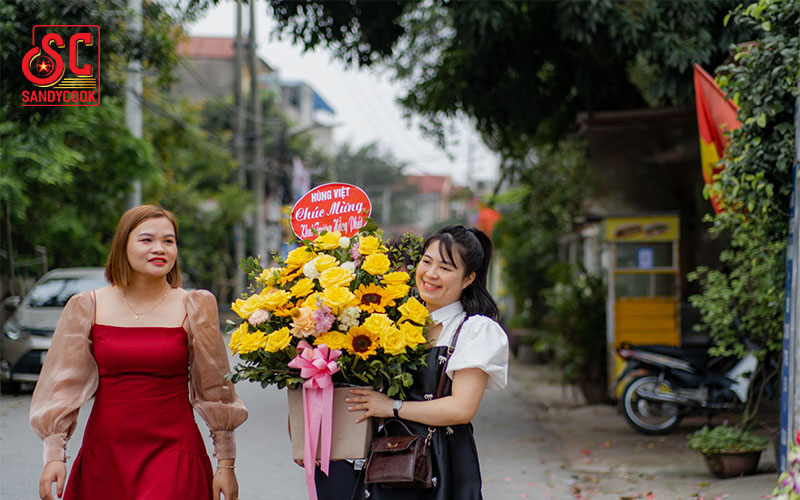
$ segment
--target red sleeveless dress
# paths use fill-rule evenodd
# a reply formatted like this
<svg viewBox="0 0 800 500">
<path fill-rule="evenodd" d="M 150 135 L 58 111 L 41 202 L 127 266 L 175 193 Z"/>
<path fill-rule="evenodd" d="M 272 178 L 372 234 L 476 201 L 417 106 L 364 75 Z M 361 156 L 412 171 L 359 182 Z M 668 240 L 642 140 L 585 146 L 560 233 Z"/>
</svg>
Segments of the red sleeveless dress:
<svg viewBox="0 0 800 500">
<path fill-rule="evenodd" d="M 92 328 L 93 353 L 99 369 L 99 384 L 80 450 L 73 465 L 64 496 L 64 500 L 172 500 L 179 499 L 210 500 L 212 496 L 212 468 L 189 401 L 188 369 L 189 355 L 186 331 L 181 327 L 121 327 L 95 324 Z"/>
</svg>

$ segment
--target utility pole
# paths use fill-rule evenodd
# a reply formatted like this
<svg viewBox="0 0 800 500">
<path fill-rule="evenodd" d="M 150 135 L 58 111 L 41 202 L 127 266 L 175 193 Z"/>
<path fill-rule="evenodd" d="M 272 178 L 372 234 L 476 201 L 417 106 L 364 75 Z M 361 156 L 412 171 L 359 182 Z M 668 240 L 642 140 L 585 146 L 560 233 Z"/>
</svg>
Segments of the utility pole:
<svg viewBox="0 0 800 500">
<path fill-rule="evenodd" d="M 141 62 L 137 60 L 130 60 L 127 67 L 125 111 L 126 123 L 133 136 L 137 138 L 142 138 L 142 116 L 140 99 L 142 95 Z M 142 0 L 129 0 L 128 4 L 130 11 L 128 18 L 129 29 L 137 39 L 142 30 Z M 142 194 L 141 180 L 135 179 L 131 181 L 131 191 L 126 198 L 126 210 L 141 204 Z"/>
<path fill-rule="evenodd" d="M 238 186 L 242 190 L 246 190 L 246 160 L 244 144 L 244 138 L 246 125 L 245 120 L 245 109 L 242 85 L 243 83 L 242 74 L 244 62 L 244 52 L 242 32 L 243 16 L 242 0 L 237 0 L 236 11 L 235 65 L 234 86 L 235 106 L 234 129 L 234 148 L 238 166 L 237 173 Z M 237 298 L 245 291 L 245 275 L 238 265 L 245 257 L 245 234 L 244 221 L 240 220 L 234 227 L 234 246 L 235 272 L 234 293 Z"/>
<path fill-rule="evenodd" d="M 259 96 L 256 31 L 256 18 L 255 1 L 251 0 L 249 4 L 250 20 L 250 30 L 249 39 L 250 57 L 252 118 L 254 139 L 253 144 L 254 149 L 252 166 L 254 170 L 253 181 L 253 187 L 256 203 L 254 227 L 254 248 L 256 255 L 260 257 L 265 264 L 268 260 L 266 248 L 265 213 L 264 207 L 265 201 L 264 149 L 263 145 L 261 104 Z"/>
</svg>

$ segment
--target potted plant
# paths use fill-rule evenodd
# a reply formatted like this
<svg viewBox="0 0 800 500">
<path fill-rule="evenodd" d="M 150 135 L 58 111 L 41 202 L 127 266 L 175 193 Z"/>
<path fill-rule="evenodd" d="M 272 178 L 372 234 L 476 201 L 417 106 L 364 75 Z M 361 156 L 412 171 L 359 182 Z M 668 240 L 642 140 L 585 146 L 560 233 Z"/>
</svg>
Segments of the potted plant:
<svg viewBox="0 0 800 500">
<path fill-rule="evenodd" d="M 754 472 L 757 467 L 761 454 L 768 444 L 768 439 L 756 435 L 745 429 L 724 423 L 712 428 L 706 426 L 688 436 L 688 447 L 703 454 L 707 465 L 714 476 L 721 478 L 726 478 L 738 476 Z"/>
<path fill-rule="evenodd" d="M 560 365 L 564 382 L 578 384 L 588 404 L 605 403 L 608 399 L 606 365 L 606 287 L 602 276 L 589 273 L 581 273 L 574 278 L 567 268 L 553 287 L 543 292 L 548 309 L 544 322 L 544 328 L 548 333 L 536 343 L 537 350 L 551 348 L 556 362 Z"/>
</svg>

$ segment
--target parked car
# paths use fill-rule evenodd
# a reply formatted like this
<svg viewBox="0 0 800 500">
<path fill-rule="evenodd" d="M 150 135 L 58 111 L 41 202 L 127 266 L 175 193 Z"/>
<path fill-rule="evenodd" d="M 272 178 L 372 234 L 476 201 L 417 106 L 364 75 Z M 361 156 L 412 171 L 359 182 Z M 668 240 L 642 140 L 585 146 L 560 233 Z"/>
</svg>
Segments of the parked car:
<svg viewBox="0 0 800 500">
<path fill-rule="evenodd" d="M 55 327 L 69 298 L 78 293 L 107 286 L 103 267 L 54 269 L 38 280 L 24 298 L 8 297 L 3 302 L 3 306 L 8 310 L 13 312 L 4 323 L 0 337 L 0 389 L 5 393 L 18 391 L 21 383 L 35 383 L 47 354 Z"/>
</svg>

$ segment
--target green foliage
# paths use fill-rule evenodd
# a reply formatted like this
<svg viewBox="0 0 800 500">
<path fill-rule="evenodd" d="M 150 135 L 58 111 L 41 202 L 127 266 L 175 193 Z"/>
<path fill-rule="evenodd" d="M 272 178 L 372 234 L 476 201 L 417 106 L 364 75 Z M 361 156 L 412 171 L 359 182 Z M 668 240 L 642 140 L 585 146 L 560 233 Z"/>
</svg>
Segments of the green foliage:
<svg viewBox="0 0 800 500">
<path fill-rule="evenodd" d="M 562 374 L 566 382 L 595 381 L 605 380 L 606 354 L 606 285 L 601 276 L 583 273 L 574 278 L 570 277 L 569 269 L 565 266 L 563 275 L 553 287 L 543 292 L 548 309 L 543 327 L 547 333 L 538 342 L 538 349 L 546 348 L 553 351 L 555 360 L 562 368 Z"/>
<path fill-rule="evenodd" d="M 800 47 L 800 0 L 763 0 L 736 10 L 733 19 L 735 23 L 760 32 L 754 43 L 738 47 L 733 63 L 718 68 L 722 89 L 738 103 L 741 127 L 732 133 L 724 161 L 726 166 L 710 190 L 725 203 L 727 210 L 708 218 L 712 234 L 728 234 L 731 246 L 721 254 L 722 270 L 712 270 L 703 267 L 690 274 L 690 279 L 700 280 L 704 293 L 690 297 L 690 302 L 700 310 L 703 323 L 697 327 L 709 332 L 715 344 L 711 354 L 741 356 L 752 350 L 761 360 L 769 353 L 781 350 L 788 210 L 792 184 L 793 140 L 793 104 L 797 94 L 797 83 L 800 71 L 797 61 Z M 744 418 L 744 426 L 749 425 L 758 409 L 758 398 L 750 396 Z"/>
<path fill-rule="evenodd" d="M 697 327 L 709 332 L 714 342 L 712 354 L 742 356 L 750 350 L 760 359 L 781 349 L 788 209 L 792 185 L 793 141 L 793 104 L 796 97 L 800 67 L 797 62 L 800 51 L 800 0 L 762 0 L 757 3 L 736 9 L 733 19 L 735 23 L 760 32 L 757 41 L 738 47 L 733 63 L 718 68 L 720 84 L 725 92 L 738 102 L 741 127 L 730 135 L 730 143 L 725 154 L 725 168 L 709 191 L 725 203 L 728 209 L 707 219 L 712 223 L 711 234 L 729 234 L 731 246 L 721 254 L 722 270 L 698 269 L 689 275 L 690 279 L 700 280 L 704 292 L 689 298 L 702 314 L 702 324 Z M 759 406 L 759 399 L 751 393 L 743 420 L 744 427 L 751 424 Z"/>
<path fill-rule="evenodd" d="M 556 261 L 558 236 L 572 229 L 573 218 L 581 213 L 583 201 L 588 193 L 589 183 L 584 146 L 579 143 L 565 141 L 557 147 L 539 147 L 522 160 L 510 162 L 506 165 L 507 178 L 511 184 L 517 186 L 495 197 L 494 202 L 503 215 L 493 234 L 493 240 L 504 263 L 504 274 L 508 288 L 515 300 L 515 310 L 517 314 L 530 319 L 528 326 L 536 326 L 544 313 L 544 304 L 541 290 L 552 286 L 553 282 L 547 271 Z"/>
<path fill-rule="evenodd" d="M 159 175 L 153 149 L 146 141 L 134 138 L 124 126 L 123 104 L 120 99 L 125 66 L 131 57 L 141 58 L 144 70 L 160 84 L 167 81 L 174 60 L 179 28 L 160 4 L 150 1 L 144 6 L 143 32 L 137 37 L 125 29 L 127 11 L 115 0 L 90 0 L 78 2 L 65 0 L 13 0 L 0 4 L 0 66 L 6 69 L 0 92 L 0 202 L 11 226 L 3 229 L 2 250 L 4 261 L 13 252 L 18 262 L 33 256 L 37 246 L 47 249 L 49 266 L 103 265 L 107 249 L 133 178 L 147 183 L 157 181 Z M 31 48 L 31 31 L 34 25 L 88 24 L 101 26 L 101 105 L 96 107 L 22 107 L 19 101 L 25 78 L 20 70 L 23 56 Z M 189 8 L 184 14 L 189 18 L 197 11 Z"/>
<path fill-rule="evenodd" d="M 271 0 L 273 11 L 281 33 L 288 33 L 309 50 L 327 44 L 340 59 L 365 65 L 384 63 L 393 70 L 397 78 L 407 83 L 406 95 L 399 99 L 409 112 L 423 116 L 427 130 L 444 141 L 447 121 L 462 112 L 472 118 L 488 143 L 505 156 L 521 156 L 527 153 L 530 141 L 555 142 L 574 126 L 575 113 L 586 110 L 617 109 L 691 102 L 691 74 L 693 61 L 710 67 L 721 63 L 727 56 L 731 43 L 750 39 L 744 29 L 724 29 L 722 19 L 739 0 L 666 2 L 657 0 L 627 1 L 600 0 L 591 2 L 555 1 L 503 1 L 451 2 L 440 0 L 421 2 L 344 2 Z"/>
<path fill-rule="evenodd" d="M 12 245 L 18 259 L 33 254 L 36 246 L 47 248 L 49 264 L 55 266 L 104 265 L 107 246 L 124 206 L 124 200 L 131 178 L 154 179 L 157 175 L 151 147 L 144 141 L 134 138 L 126 128 L 118 126 L 124 122 L 123 107 L 117 98 L 105 98 L 101 107 L 64 108 L 58 120 L 47 120 L 35 116 L 27 126 L 15 121 L 0 121 L 0 154 L 3 166 L 0 170 L 0 201 L 9 214 L 11 239 L 3 238 L 4 252 L 10 251 L 7 245 Z"/>
<path fill-rule="evenodd" d="M 179 221 L 180 270 L 189 277 L 194 286 L 211 289 L 221 300 L 227 300 L 230 287 L 237 265 L 233 258 L 232 227 L 242 220 L 245 212 L 252 202 L 252 195 L 239 187 L 235 179 L 236 164 L 228 149 L 227 136 L 204 130 L 202 108 L 184 101 L 172 102 L 164 98 L 153 97 L 145 117 L 145 136 L 155 150 L 155 157 L 161 171 L 158 180 L 145 186 L 145 202 L 160 204 L 174 212 Z"/>
<path fill-rule="evenodd" d="M 689 435 L 687 446 L 691 449 L 698 451 L 704 454 L 713 454 L 733 452 L 739 452 L 760 451 L 766 448 L 769 441 L 767 438 L 757 436 L 744 429 L 723 424 L 711 428 L 705 426 Z"/>
</svg>

